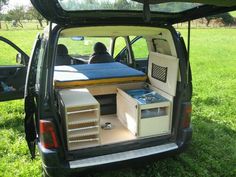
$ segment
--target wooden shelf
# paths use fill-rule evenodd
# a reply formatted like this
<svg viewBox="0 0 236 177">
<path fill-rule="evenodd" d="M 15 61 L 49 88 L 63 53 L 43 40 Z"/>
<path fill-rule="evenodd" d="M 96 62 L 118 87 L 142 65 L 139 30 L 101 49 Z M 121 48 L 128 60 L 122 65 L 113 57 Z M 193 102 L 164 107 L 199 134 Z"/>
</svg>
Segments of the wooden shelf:
<svg viewBox="0 0 236 177">
<path fill-rule="evenodd" d="M 68 120 L 68 125 L 73 125 L 86 123 L 97 122 L 98 121 L 97 118 L 93 117 L 87 117 L 85 118 L 79 118 L 79 120 L 77 120 L 77 118 L 72 119 L 74 120 Z"/>
<path fill-rule="evenodd" d="M 67 140 L 68 150 L 74 150 L 97 145 L 100 144 L 99 124 L 100 108 L 99 104 L 95 98 L 91 95 L 87 89 L 69 89 L 67 90 L 63 90 L 59 91 L 61 99 L 61 106 L 64 118 L 65 125 L 67 133 Z"/>
<path fill-rule="evenodd" d="M 82 124 L 84 123 L 97 122 L 98 120 L 98 111 L 91 111 L 93 112 L 89 111 L 91 112 L 83 112 L 67 115 L 68 123 L 68 125 Z"/>
<path fill-rule="evenodd" d="M 80 132 L 82 131 L 78 131 L 70 132 L 68 134 L 68 138 L 83 137 L 93 135 L 98 135 L 99 133 L 99 129 L 97 128 L 93 128 L 95 129 L 90 129 Z"/>
<path fill-rule="evenodd" d="M 74 132 L 79 131 L 83 132 L 84 131 L 88 131 L 94 129 L 99 128 L 99 125 L 95 125 L 97 126 L 84 127 L 71 129 L 68 129 L 68 132 Z"/>
<path fill-rule="evenodd" d="M 83 143 L 90 142 L 97 141 L 100 139 L 98 138 L 91 138 L 93 139 L 88 139 L 74 140 L 69 140 L 69 143 Z"/>
<path fill-rule="evenodd" d="M 86 113 L 94 111 L 98 111 L 98 108 L 95 109 L 91 109 L 81 110 L 71 112 L 67 112 L 67 115 L 72 115 L 77 114 L 81 113 L 79 114 Z"/>
</svg>

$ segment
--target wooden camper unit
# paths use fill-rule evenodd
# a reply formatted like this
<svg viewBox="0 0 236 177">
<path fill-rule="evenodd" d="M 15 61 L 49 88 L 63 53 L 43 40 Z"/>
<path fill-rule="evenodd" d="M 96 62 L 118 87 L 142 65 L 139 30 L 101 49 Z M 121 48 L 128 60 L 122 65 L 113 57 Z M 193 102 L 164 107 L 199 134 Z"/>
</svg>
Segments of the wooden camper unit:
<svg viewBox="0 0 236 177">
<path fill-rule="evenodd" d="M 151 136 L 159 136 L 169 134 L 171 133 L 173 98 L 175 96 L 178 72 L 178 59 L 174 57 L 151 52 L 149 56 L 149 67 L 148 76 L 150 84 L 145 83 L 144 81 L 140 82 L 126 83 L 117 83 L 100 85 L 86 86 L 86 88 L 65 89 L 59 90 L 61 115 L 65 123 L 67 138 L 68 150 L 72 150 L 95 146 L 102 144 L 107 144 Z M 124 138 L 121 137 L 118 129 L 113 129 L 114 137 L 111 130 L 102 130 L 100 125 L 109 120 L 109 116 L 100 116 L 100 106 L 97 100 L 92 96 L 101 95 L 105 95 L 107 94 L 117 94 L 117 115 L 110 116 L 113 120 L 115 127 L 119 128 L 124 134 Z M 147 84 L 149 88 L 167 99 L 165 102 L 141 105 L 136 100 L 126 93 L 126 90 L 139 89 L 143 89 Z M 157 111 L 162 110 L 163 113 L 158 116 L 143 116 L 146 110 L 152 110 Z M 115 139 L 117 136 L 117 142 Z"/>
</svg>

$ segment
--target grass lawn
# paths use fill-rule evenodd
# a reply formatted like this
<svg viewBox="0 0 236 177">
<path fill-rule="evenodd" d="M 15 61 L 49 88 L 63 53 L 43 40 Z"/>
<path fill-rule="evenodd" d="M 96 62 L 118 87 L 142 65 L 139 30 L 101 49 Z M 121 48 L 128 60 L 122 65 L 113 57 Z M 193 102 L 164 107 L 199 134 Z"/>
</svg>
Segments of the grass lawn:
<svg viewBox="0 0 236 177">
<path fill-rule="evenodd" d="M 232 12 L 229 13 L 234 17 L 236 17 L 236 11 L 232 11 Z"/>
<path fill-rule="evenodd" d="M 236 111 L 235 107 L 236 103 L 236 29 L 196 29 L 192 30 L 191 47 L 191 62 L 193 77 L 193 84 L 194 88 L 193 97 L 193 104 L 192 125 L 194 129 L 192 143 L 188 150 L 184 153 L 174 158 L 169 158 L 149 164 L 140 169 L 134 169 L 128 168 L 117 171 L 102 172 L 93 175 L 99 177 L 166 177 L 170 176 L 175 177 L 189 176 L 193 177 L 197 176 L 204 177 L 216 177 L 220 176 L 225 177 L 236 177 Z M 24 138 L 24 134 L 23 121 L 24 117 L 23 106 L 23 101 L 15 101 L 0 103 L 0 176 L 20 176 L 25 177 L 40 176 L 41 172 L 40 161 L 39 155 L 33 162 L 30 158 Z M 29 54 L 35 37 L 38 31 L 0 31 L 0 35 L 9 38 L 18 44 Z M 11 51 L 4 51 L 2 55 L 7 59 Z M 182 34 L 186 36 L 187 30 L 181 30 Z M 5 60 L 0 63 L 6 63 Z"/>
</svg>

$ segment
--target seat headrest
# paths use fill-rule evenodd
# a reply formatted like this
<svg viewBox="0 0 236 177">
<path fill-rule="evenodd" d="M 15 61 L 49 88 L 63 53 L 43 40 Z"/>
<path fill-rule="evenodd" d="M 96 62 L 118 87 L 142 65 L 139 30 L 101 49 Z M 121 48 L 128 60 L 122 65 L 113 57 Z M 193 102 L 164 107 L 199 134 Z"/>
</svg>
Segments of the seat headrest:
<svg viewBox="0 0 236 177">
<path fill-rule="evenodd" d="M 89 64 L 96 63 L 105 63 L 114 62 L 114 60 L 112 56 L 108 53 L 106 54 L 100 54 L 91 56 L 91 58 L 89 60 Z"/>
<path fill-rule="evenodd" d="M 68 50 L 65 45 L 61 44 L 60 43 L 57 47 L 57 55 L 59 56 L 68 55 Z"/>
<path fill-rule="evenodd" d="M 94 52 L 97 54 L 103 54 L 107 53 L 107 49 L 105 45 L 103 43 L 99 42 L 97 42 L 96 44 L 95 42 L 94 48 Z"/>
</svg>

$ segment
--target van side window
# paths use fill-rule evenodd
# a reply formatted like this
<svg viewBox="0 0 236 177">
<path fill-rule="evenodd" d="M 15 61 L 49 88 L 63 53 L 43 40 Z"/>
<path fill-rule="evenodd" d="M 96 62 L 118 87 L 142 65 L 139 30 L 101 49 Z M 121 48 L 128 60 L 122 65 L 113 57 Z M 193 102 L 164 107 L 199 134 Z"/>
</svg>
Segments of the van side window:
<svg viewBox="0 0 236 177">
<path fill-rule="evenodd" d="M 20 65 L 20 63 L 17 63 L 17 62 L 16 58 L 19 53 L 18 51 L 8 44 L 2 41 L 0 41 L 1 50 L 0 55 L 0 65 L 10 66 L 15 65 Z M 9 52 L 6 52 L 7 51 Z"/>
<path fill-rule="evenodd" d="M 131 45 L 133 51 L 134 59 L 135 60 L 146 60 L 148 59 L 149 51 L 148 53 L 148 48 L 147 44 L 146 39 L 145 39 L 142 37 L 140 38 L 133 43 Z"/>
<path fill-rule="evenodd" d="M 129 60 L 129 52 L 127 48 L 127 44 L 126 39 L 125 37 L 117 37 L 115 40 L 114 44 L 114 48 L 113 57 L 115 60 L 124 64 L 126 64 L 130 63 Z"/>
<path fill-rule="evenodd" d="M 167 40 L 163 39 L 155 38 L 157 39 L 153 39 L 153 43 L 155 51 L 159 53 L 167 55 L 171 55 L 171 51 L 170 46 Z"/>
<path fill-rule="evenodd" d="M 126 48 L 126 42 L 124 37 L 119 37 L 115 39 L 114 49 L 114 53 L 113 56 L 115 57 L 120 53 L 122 49 Z"/>
</svg>

